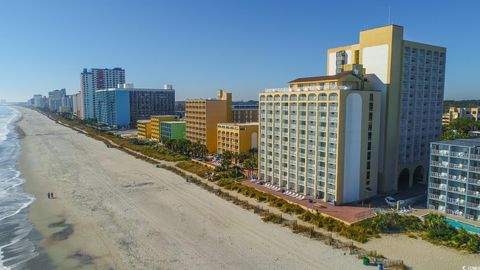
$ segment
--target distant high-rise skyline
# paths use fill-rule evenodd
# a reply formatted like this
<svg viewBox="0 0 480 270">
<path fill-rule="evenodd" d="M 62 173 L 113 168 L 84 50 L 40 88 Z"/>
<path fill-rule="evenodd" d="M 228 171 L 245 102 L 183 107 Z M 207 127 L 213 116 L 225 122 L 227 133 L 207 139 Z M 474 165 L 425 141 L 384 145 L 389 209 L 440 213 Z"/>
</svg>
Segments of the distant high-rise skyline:
<svg viewBox="0 0 480 270">
<path fill-rule="evenodd" d="M 118 86 L 118 84 L 125 84 L 125 70 L 119 67 L 111 69 L 103 68 L 105 69 L 93 68 L 89 70 L 84 69 L 80 76 L 80 84 L 81 106 L 80 117 L 83 119 L 96 119 L 95 102 L 95 91 L 101 89 L 114 88 Z"/>
</svg>

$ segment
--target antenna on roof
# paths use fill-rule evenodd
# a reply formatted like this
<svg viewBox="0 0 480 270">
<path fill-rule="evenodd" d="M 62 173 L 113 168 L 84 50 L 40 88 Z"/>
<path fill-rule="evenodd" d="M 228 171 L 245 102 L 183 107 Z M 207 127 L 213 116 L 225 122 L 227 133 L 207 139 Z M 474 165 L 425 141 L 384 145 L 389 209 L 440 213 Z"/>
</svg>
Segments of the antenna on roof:
<svg viewBox="0 0 480 270">
<path fill-rule="evenodd" d="M 388 10 L 388 25 L 392 24 L 391 23 L 391 8 L 389 5 Z"/>
</svg>

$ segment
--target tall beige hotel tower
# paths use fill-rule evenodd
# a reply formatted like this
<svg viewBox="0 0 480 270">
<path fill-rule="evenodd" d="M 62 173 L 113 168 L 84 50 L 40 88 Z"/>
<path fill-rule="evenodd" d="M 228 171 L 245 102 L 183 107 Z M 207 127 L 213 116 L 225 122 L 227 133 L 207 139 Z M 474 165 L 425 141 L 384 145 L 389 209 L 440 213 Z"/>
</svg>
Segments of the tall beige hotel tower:
<svg viewBox="0 0 480 270">
<path fill-rule="evenodd" d="M 425 182 L 428 165 L 430 142 L 439 140 L 441 133 L 442 110 L 444 89 L 446 48 L 403 40 L 403 26 L 389 25 L 382 27 L 361 31 L 358 44 L 328 49 L 327 76 L 296 79 L 290 82 L 288 88 L 268 90 L 260 94 L 260 121 L 259 166 L 261 178 L 290 190 L 339 204 L 362 200 L 380 193 L 390 193 L 413 185 L 418 182 Z M 292 113 L 300 115 L 292 123 Z"/>
</svg>

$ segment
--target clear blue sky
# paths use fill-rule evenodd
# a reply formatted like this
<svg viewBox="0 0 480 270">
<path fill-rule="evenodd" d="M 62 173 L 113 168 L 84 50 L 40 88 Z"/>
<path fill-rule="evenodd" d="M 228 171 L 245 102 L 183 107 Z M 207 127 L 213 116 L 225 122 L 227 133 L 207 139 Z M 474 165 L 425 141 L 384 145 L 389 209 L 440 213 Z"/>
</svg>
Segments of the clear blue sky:
<svg viewBox="0 0 480 270">
<path fill-rule="evenodd" d="M 480 98 L 480 90 L 473 79 L 478 77 L 480 58 L 479 48 L 480 40 L 480 1 L 344 1 L 217 0 L 166 1 L 134 0 L 44 0 L 0 0 L 0 98 L 6 98 L 10 101 L 24 101 L 36 93 L 46 94 L 51 89 L 66 88 L 68 93 L 79 91 L 79 74 L 84 67 L 124 67 L 128 81 L 139 87 L 160 87 L 165 83 L 172 83 L 177 91 L 176 100 L 182 100 L 186 97 L 213 97 L 217 89 L 223 88 L 234 92 L 234 100 L 258 98 L 258 92 L 265 88 L 286 86 L 286 82 L 297 77 L 325 74 L 327 48 L 357 43 L 359 30 L 388 24 L 388 6 L 391 6 L 391 23 L 405 26 L 405 38 L 447 47 L 446 98 Z"/>
</svg>

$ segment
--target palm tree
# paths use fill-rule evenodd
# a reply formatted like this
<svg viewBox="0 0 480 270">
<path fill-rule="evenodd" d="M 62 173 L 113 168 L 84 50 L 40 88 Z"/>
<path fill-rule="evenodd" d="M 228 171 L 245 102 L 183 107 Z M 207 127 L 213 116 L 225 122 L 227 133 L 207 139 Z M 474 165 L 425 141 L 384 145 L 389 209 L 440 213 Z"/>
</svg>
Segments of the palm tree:
<svg viewBox="0 0 480 270">
<path fill-rule="evenodd" d="M 254 169 L 257 168 L 258 165 L 256 159 L 252 158 L 248 158 L 248 159 L 243 160 L 242 164 L 243 168 L 247 169 L 249 172 L 249 177 L 252 178 L 253 172 Z"/>
<path fill-rule="evenodd" d="M 226 162 L 231 163 L 234 157 L 234 153 L 233 153 L 230 151 L 227 151 L 223 152 L 222 156 L 222 160 Z"/>
<path fill-rule="evenodd" d="M 207 147 L 203 144 L 199 144 L 198 147 L 197 152 L 198 150 L 199 157 L 203 158 L 207 155 L 208 151 Z"/>
<path fill-rule="evenodd" d="M 426 215 L 424 221 L 424 225 L 430 239 L 448 240 L 453 236 L 454 232 L 454 231 L 446 221 L 445 217 L 440 215 L 431 214 L 427 214 L 429 215 Z"/>
</svg>

